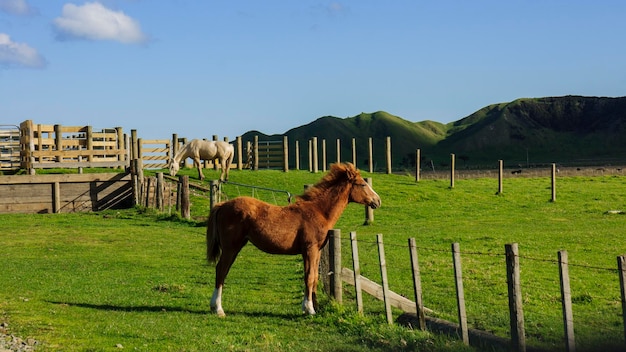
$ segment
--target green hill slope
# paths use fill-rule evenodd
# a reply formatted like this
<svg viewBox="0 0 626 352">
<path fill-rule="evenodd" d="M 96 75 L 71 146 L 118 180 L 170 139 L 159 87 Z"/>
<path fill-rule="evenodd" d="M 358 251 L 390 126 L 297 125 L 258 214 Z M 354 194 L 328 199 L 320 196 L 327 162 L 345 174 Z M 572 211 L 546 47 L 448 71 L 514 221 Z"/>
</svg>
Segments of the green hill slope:
<svg viewBox="0 0 626 352">
<path fill-rule="evenodd" d="M 487 106 L 460 120 L 446 124 L 433 121 L 411 122 L 383 111 L 364 113 L 348 118 L 326 116 L 286 132 L 291 144 L 297 139 L 301 146 L 301 159 L 306 162 L 306 142 L 313 137 L 326 141 L 329 161 L 334 161 L 336 153 L 336 140 L 340 138 L 342 160 L 351 160 L 351 139 L 356 138 L 358 167 L 367 165 L 368 145 L 367 141 L 371 136 L 374 146 L 373 159 L 380 169 L 384 163 L 384 149 L 386 137 L 390 135 L 392 143 L 393 164 L 395 168 L 408 168 L 413 165 L 416 148 L 421 148 L 424 161 L 432 160 L 435 164 L 446 165 L 452 152 L 462 158 L 466 167 L 483 167 L 495 164 L 501 158 L 508 164 L 556 163 L 600 164 L 614 162 L 626 162 L 626 97 L 613 98 L 597 97 L 567 96 L 525 99 Z M 261 139 L 279 139 L 281 135 L 268 136 L 254 130 L 243 135 L 243 140 L 252 140 L 254 135 L 259 135 Z"/>
</svg>

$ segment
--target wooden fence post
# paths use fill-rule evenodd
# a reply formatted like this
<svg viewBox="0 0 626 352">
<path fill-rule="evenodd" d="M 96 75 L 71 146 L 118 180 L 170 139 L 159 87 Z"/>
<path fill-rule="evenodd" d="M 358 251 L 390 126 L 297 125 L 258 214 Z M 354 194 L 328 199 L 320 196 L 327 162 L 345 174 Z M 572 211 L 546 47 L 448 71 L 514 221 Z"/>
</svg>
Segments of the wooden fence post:
<svg viewBox="0 0 626 352">
<path fill-rule="evenodd" d="M 622 255 L 617 257 L 618 270 L 620 282 L 621 301 L 622 311 L 622 315 L 624 334 L 624 338 L 626 342 L 626 256 Z"/>
<path fill-rule="evenodd" d="M 454 188 L 455 180 L 455 154 L 451 153 L 453 154 L 450 154 L 451 159 L 450 170 L 450 188 Z"/>
<path fill-rule="evenodd" d="M 551 169 L 551 202 L 555 202 L 556 200 L 556 164 L 553 163 Z"/>
<path fill-rule="evenodd" d="M 341 154 L 340 145 L 340 141 L 339 137 L 336 141 L 336 162 L 339 163 L 340 163 L 341 157 L 340 159 Z"/>
<path fill-rule="evenodd" d="M 570 284 L 568 269 L 568 258 L 567 251 L 561 249 L 558 253 L 560 280 L 562 303 L 565 340 L 566 346 L 566 351 L 571 352 L 575 352 L 575 345 L 574 328 L 572 306 Z"/>
<path fill-rule="evenodd" d="M 382 234 L 376 234 L 379 256 L 381 276 L 384 302 L 387 321 L 390 325 L 393 323 L 393 319 L 389 297 L 389 290 L 387 274 L 386 263 L 383 241 Z"/>
<path fill-rule="evenodd" d="M 52 194 L 53 202 L 53 213 L 60 213 L 61 203 L 60 186 L 60 182 L 55 182 L 52 184 L 53 190 Z"/>
<path fill-rule="evenodd" d="M 373 157 L 373 139 L 374 138 L 370 137 L 368 139 L 368 160 L 369 172 L 372 173 L 373 173 L 373 164 L 374 166 Z"/>
<path fill-rule="evenodd" d="M 352 231 L 350 234 L 351 246 L 352 252 L 353 270 L 355 286 L 355 290 L 357 305 L 357 312 L 362 315 L 363 313 L 363 304 L 361 284 L 360 275 L 360 266 L 358 252 L 358 248 L 356 232 Z"/>
<path fill-rule="evenodd" d="M 125 149 L 125 139 L 122 127 L 115 127 L 115 129 L 117 133 L 117 138 L 116 149 L 119 150 Z M 119 161 L 123 161 L 124 156 L 122 154 L 118 154 L 117 156 L 117 160 Z M 125 160 L 124 160 L 126 165 L 128 165 L 128 159 L 127 159 Z M 119 166 L 116 168 L 119 169 L 123 167 Z M 91 158 L 91 153 L 90 156 Z"/>
<path fill-rule="evenodd" d="M 59 152 L 63 150 L 62 140 L 62 129 L 61 125 L 56 124 L 54 125 L 55 139 L 55 150 Z M 60 153 L 56 156 L 56 162 L 60 162 L 62 161 L 62 157 Z"/>
<path fill-rule="evenodd" d="M 164 179 L 163 172 L 158 172 L 157 174 L 156 172 L 157 178 L 155 193 L 156 207 L 159 211 L 163 211 L 164 209 Z"/>
<path fill-rule="evenodd" d="M 86 148 L 89 153 L 88 157 L 88 161 L 91 162 L 93 161 L 93 130 L 92 126 L 87 126 L 86 137 Z M 119 144 L 118 145 L 118 149 L 120 149 Z M 119 159 L 119 154 L 118 157 Z"/>
<path fill-rule="evenodd" d="M 386 162 L 387 174 L 391 174 L 392 172 L 391 144 L 391 138 L 392 137 L 388 136 L 386 138 L 386 145 L 385 143 L 386 149 Z"/>
<path fill-rule="evenodd" d="M 181 216 L 185 219 L 190 219 L 190 210 L 189 187 L 189 176 L 185 175 L 179 176 L 179 181 L 181 185 L 180 192 L 181 193 L 180 197 L 180 201 L 181 205 L 180 204 Z"/>
<path fill-rule="evenodd" d="M 308 142 L 308 171 L 311 172 L 312 172 L 313 168 L 313 160 L 312 143 L 312 139 L 309 139 Z"/>
<path fill-rule="evenodd" d="M 289 171 L 288 144 L 288 136 L 284 135 L 286 136 L 283 136 L 283 170 L 284 172 L 288 172 Z"/>
<path fill-rule="evenodd" d="M 242 137 L 237 135 L 236 140 L 237 160 L 237 169 L 242 171 L 243 167 L 243 148 Z"/>
<path fill-rule="evenodd" d="M 524 326 L 524 318 L 522 306 L 522 299 L 520 279 L 520 273 L 518 249 L 517 243 L 505 244 L 506 264 L 510 317 L 511 337 L 513 350 L 520 352 L 526 352 L 526 346 Z"/>
<path fill-rule="evenodd" d="M 330 262 L 330 267 L 332 271 L 332 276 L 331 274 L 330 279 L 332 290 L 332 296 L 338 304 L 342 304 L 342 282 L 341 273 L 342 269 L 341 256 L 341 231 L 338 229 L 333 229 L 329 231 L 331 237 L 329 242 Z"/>
<path fill-rule="evenodd" d="M 371 225 L 374 221 L 374 209 L 368 205 L 365 205 L 365 220 L 364 225 Z M 368 177 L 363 179 L 370 185 L 371 188 L 372 184 L 372 178 Z"/>
<path fill-rule="evenodd" d="M 131 174 L 133 190 L 133 205 L 140 205 L 140 194 L 142 176 L 140 179 L 140 173 L 141 167 L 139 159 L 133 159 L 131 163 Z"/>
<path fill-rule="evenodd" d="M 295 168 L 296 170 L 300 170 L 300 153 L 299 142 L 297 139 L 295 142 Z"/>
<path fill-rule="evenodd" d="M 322 139 L 321 144 L 322 150 L 321 154 L 322 158 L 322 172 L 326 172 L 327 170 L 327 160 L 326 156 L 327 152 L 326 147 L 326 140 L 324 139 Z"/>
<path fill-rule="evenodd" d="M 503 160 L 498 160 L 498 190 L 497 194 L 501 195 L 502 193 L 503 195 Z"/>
<path fill-rule="evenodd" d="M 452 245 L 453 265 L 455 277 L 455 283 L 457 300 L 458 312 L 459 325 L 461 330 L 462 339 L 465 345 L 469 345 L 469 338 L 466 312 L 464 294 L 464 290 L 462 278 L 461 260 L 460 253 L 460 247 L 459 243 L 453 243 Z"/>
<path fill-rule="evenodd" d="M 418 320 L 418 329 L 422 330 L 422 331 L 426 330 L 426 326 L 424 308 L 422 297 L 421 279 L 419 269 L 418 258 L 415 238 L 409 238 L 409 247 L 411 262 L 413 278 L 414 291 L 416 306 L 416 312 Z"/>
<path fill-rule="evenodd" d="M 258 147 L 258 143 L 259 139 L 258 135 L 256 135 L 254 136 L 253 155 L 253 169 L 254 171 L 258 171 L 259 167 L 258 161 L 259 161 Z"/>
<path fill-rule="evenodd" d="M 142 138 L 137 138 L 136 144 L 137 154 L 137 159 L 140 159 L 143 166 L 143 153 Z"/>
<path fill-rule="evenodd" d="M 144 203 L 144 205 L 147 209 L 150 205 L 149 201 L 150 199 L 150 191 L 152 187 L 152 179 L 151 177 L 147 177 L 147 181 L 145 183 L 145 187 L 144 194 L 145 198 Z"/>
<path fill-rule="evenodd" d="M 312 151 L 311 149 L 312 157 L 312 172 L 316 174 L 319 170 L 318 151 L 318 144 L 317 137 L 312 137 L 311 144 L 312 142 Z"/>
<path fill-rule="evenodd" d="M 418 182 L 420 181 L 421 157 L 421 149 L 417 148 L 419 149 L 416 149 L 416 158 L 415 162 L 416 166 L 416 172 L 415 181 Z"/>
<path fill-rule="evenodd" d="M 356 166 L 354 167 L 358 167 L 356 152 L 356 139 L 354 138 L 352 138 L 352 163 Z"/>
</svg>

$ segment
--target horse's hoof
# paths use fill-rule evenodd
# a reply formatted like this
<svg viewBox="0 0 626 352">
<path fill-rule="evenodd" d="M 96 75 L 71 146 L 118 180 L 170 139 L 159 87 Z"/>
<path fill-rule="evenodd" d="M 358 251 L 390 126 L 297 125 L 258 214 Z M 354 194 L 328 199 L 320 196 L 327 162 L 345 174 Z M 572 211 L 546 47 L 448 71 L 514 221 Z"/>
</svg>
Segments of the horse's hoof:
<svg viewBox="0 0 626 352">
<path fill-rule="evenodd" d="M 223 318 L 226 317 L 226 313 L 225 315 L 224 311 L 219 311 L 218 310 L 217 315 L 219 318 Z"/>
</svg>

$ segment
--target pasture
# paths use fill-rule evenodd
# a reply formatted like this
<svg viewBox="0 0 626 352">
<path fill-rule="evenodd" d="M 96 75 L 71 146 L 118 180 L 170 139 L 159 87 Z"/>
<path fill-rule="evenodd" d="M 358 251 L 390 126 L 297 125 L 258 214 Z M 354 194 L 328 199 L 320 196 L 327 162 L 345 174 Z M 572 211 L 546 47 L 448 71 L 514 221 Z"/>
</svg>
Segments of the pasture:
<svg viewBox="0 0 626 352">
<path fill-rule="evenodd" d="M 353 313 L 352 288 L 345 286 L 343 308 L 322 300 L 321 313 L 312 317 L 301 316 L 302 282 L 302 262 L 300 257 L 266 255 L 247 245 L 232 268 L 224 289 L 224 309 L 231 313 L 224 320 L 208 313 L 215 269 L 204 261 L 204 223 L 208 210 L 208 199 L 192 197 L 192 221 L 181 221 L 178 217 L 137 210 L 87 214 L 28 215 L 1 215 L 3 252 L 0 274 L 0 320 L 7 321 L 15 334 L 44 341 L 44 350 L 117 350 L 118 346 L 139 350 L 418 350 L 464 350 L 460 342 L 385 324 L 383 303 L 366 298 L 364 318 Z M 363 174 L 373 179 L 373 186 L 382 199 L 382 207 L 376 210 L 374 224 L 363 227 L 364 206 L 350 204 L 337 224 L 347 241 L 349 231 L 357 231 L 362 275 L 379 282 L 375 234 L 384 234 L 390 289 L 413 299 L 407 238 L 416 237 L 422 277 L 424 303 L 437 317 L 456 322 L 456 308 L 450 244 L 460 242 L 469 327 L 491 331 L 502 337 L 508 336 L 508 314 L 503 245 L 515 242 L 519 244 L 527 345 L 563 351 L 563 335 L 557 259 L 557 250 L 568 250 L 577 344 L 578 350 L 591 350 L 599 345 L 624 346 L 616 256 L 626 254 L 626 241 L 620 240 L 626 216 L 607 212 L 626 208 L 626 176 L 565 177 L 557 180 L 557 202 L 550 202 L 550 182 L 548 170 L 544 177 L 505 179 L 503 195 L 496 195 L 496 178 L 457 179 L 453 190 L 446 179 L 426 179 L 416 183 L 411 175 Z M 301 171 L 231 171 L 231 181 L 302 193 L 303 185 L 315 183 L 322 175 Z M 286 204 L 286 195 L 259 191 L 255 195 L 271 203 Z M 253 193 L 250 189 L 225 184 L 222 191 L 229 197 Z M 350 266 L 349 244 L 343 244 L 344 266 Z M 207 179 L 217 179 L 219 172 L 205 169 Z M 184 169 L 180 172 L 196 179 L 195 170 Z"/>
</svg>

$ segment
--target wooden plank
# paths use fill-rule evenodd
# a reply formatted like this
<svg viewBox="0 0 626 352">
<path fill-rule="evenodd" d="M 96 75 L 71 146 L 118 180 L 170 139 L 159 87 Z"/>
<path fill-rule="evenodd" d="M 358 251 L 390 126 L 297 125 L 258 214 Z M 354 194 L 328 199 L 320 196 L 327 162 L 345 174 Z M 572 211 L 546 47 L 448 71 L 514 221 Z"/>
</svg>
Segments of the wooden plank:
<svg viewBox="0 0 626 352">
<path fill-rule="evenodd" d="M 87 132 L 87 127 L 89 126 L 59 126 L 59 131 L 62 133 L 70 133 Z M 53 129 L 54 131 L 54 127 L 53 125 Z"/>
<path fill-rule="evenodd" d="M 169 145 L 171 141 L 168 139 L 155 139 L 151 140 L 142 140 L 142 145 L 151 144 L 164 144 Z"/>
<path fill-rule="evenodd" d="M 128 152 L 124 149 L 113 149 L 101 150 L 95 149 L 93 150 L 81 149 L 79 150 L 56 150 L 34 151 L 30 153 L 30 156 L 35 157 L 60 157 L 69 158 L 81 156 L 84 157 L 92 156 L 96 157 L 100 155 L 106 155 L 111 156 L 124 155 Z"/>
<path fill-rule="evenodd" d="M 144 155 L 150 153 L 169 153 L 169 148 L 167 147 L 163 148 L 163 147 L 160 148 L 157 147 L 153 148 L 144 148 L 143 147 L 142 152 Z"/>
<path fill-rule="evenodd" d="M 416 303 L 390 290 L 388 298 L 391 305 L 392 306 L 408 313 L 416 313 Z M 383 300 L 383 289 L 381 285 L 363 276 L 360 276 L 361 286 L 362 290 L 379 300 Z M 354 274 L 352 270 L 344 267 L 341 272 L 342 281 L 346 283 L 354 286 Z M 424 311 L 428 313 L 433 313 L 431 309 L 425 307 Z"/>
<path fill-rule="evenodd" d="M 0 185 L 9 184 L 39 184 L 44 183 L 51 184 L 55 182 L 72 182 L 111 181 L 115 180 L 118 181 L 130 181 L 130 174 L 118 173 L 96 173 L 92 174 L 62 174 L 40 175 L 7 175 L 0 177 Z"/>
<path fill-rule="evenodd" d="M 69 162 L 66 161 L 62 162 L 39 162 L 29 163 L 30 167 L 35 169 L 54 168 L 63 168 L 74 169 L 82 167 L 85 168 L 113 168 L 124 167 L 128 166 L 128 162 L 124 161 L 101 161 L 103 162 L 96 161 L 90 162 L 86 161 L 82 162 L 74 161 L 76 162 Z"/>
<path fill-rule="evenodd" d="M 27 204 L 0 204 L 0 213 L 52 213 L 52 204 L 45 205 L 40 203 L 29 203 Z"/>
</svg>

